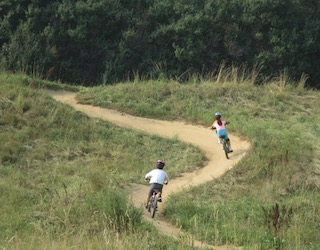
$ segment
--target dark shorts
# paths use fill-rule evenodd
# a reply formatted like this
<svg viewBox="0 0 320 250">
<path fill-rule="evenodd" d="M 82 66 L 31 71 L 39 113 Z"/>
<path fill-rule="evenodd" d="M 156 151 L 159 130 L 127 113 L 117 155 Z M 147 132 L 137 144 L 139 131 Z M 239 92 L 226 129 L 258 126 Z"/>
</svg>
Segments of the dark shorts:
<svg viewBox="0 0 320 250">
<path fill-rule="evenodd" d="M 150 189 L 148 194 L 150 197 L 153 193 L 153 192 L 155 189 L 160 191 L 161 192 L 162 192 L 163 186 L 162 184 L 156 183 L 152 183 L 150 187 Z"/>
</svg>

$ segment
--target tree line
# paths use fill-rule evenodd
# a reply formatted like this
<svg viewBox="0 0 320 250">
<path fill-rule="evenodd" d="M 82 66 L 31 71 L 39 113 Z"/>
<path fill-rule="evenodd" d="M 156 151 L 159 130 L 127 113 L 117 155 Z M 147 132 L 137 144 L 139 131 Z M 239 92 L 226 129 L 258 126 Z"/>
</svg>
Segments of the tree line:
<svg viewBox="0 0 320 250">
<path fill-rule="evenodd" d="M 276 76 L 284 69 L 292 79 L 298 80 L 303 75 L 308 77 L 307 83 L 312 87 L 320 88 L 320 4 L 319 0 L 167 0 L 2 0 L 0 4 L 0 65 L 2 69 L 15 72 L 20 71 L 52 80 L 85 85 L 110 84 L 120 81 L 133 79 L 137 74 L 149 78 L 165 77 L 178 79 L 182 81 L 195 74 L 205 77 L 217 71 L 222 63 L 227 66 L 244 66 L 249 69 L 255 69 L 265 76 Z"/>
</svg>

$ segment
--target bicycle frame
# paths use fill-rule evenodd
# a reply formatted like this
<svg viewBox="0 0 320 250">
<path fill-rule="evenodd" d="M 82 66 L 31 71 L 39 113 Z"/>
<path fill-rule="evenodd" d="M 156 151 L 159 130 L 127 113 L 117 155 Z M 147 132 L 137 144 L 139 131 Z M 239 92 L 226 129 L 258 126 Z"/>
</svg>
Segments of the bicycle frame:
<svg viewBox="0 0 320 250">
<path fill-rule="evenodd" d="M 229 159 L 228 152 L 229 154 L 229 147 L 227 142 L 227 138 L 226 140 L 225 136 L 220 136 L 222 137 L 219 137 L 221 141 L 222 146 L 225 153 L 226 158 Z"/>
<path fill-rule="evenodd" d="M 226 140 L 225 136 L 219 136 L 220 141 L 222 145 L 223 149 L 225 153 L 226 158 L 229 159 L 228 152 L 229 154 L 229 147 L 227 142 L 227 138 Z M 215 128 L 213 128 L 212 126 L 208 128 L 212 129 L 210 130 L 215 130 Z"/>
<path fill-rule="evenodd" d="M 157 210 L 157 206 L 158 200 L 159 190 L 154 190 L 152 195 L 150 199 L 148 210 L 151 214 L 151 216 L 153 219 Z"/>
</svg>

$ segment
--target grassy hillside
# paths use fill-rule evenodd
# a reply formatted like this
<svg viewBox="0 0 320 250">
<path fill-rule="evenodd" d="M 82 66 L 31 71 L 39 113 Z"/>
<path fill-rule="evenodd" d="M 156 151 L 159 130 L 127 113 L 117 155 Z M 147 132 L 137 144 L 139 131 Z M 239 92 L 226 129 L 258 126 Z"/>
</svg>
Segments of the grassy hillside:
<svg viewBox="0 0 320 250">
<path fill-rule="evenodd" d="M 302 80 L 299 84 L 290 83 L 285 76 L 260 86 L 253 85 L 250 80 L 231 75 L 227 79 L 218 81 L 196 81 L 186 84 L 158 81 L 148 82 L 138 81 L 133 84 L 129 83 L 85 89 L 78 96 L 78 100 L 85 103 L 118 109 L 135 115 L 153 117 L 160 119 L 181 119 L 207 126 L 211 125 L 214 112 L 221 111 L 226 119 L 231 121 L 229 128 L 230 134 L 236 134 L 252 142 L 252 150 L 244 160 L 221 179 L 193 189 L 180 200 L 173 195 L 166 210 L 166 215 L 175 223 L 206 241 L 218 244 L 230 243 L 246 246 L 250 249 L 320 249 L 320 136 L 320 96 L 319 92 L 305 89 Z"/>
<path fill-rule="evenodd" d="M 194 81 L 187 84 L 160 81 L 137 82 L 83 89 L 79 93 L 78 100 L 85 103 L 114 108 L 133 114 L 161 119 L 180 119 L 207 126 L 211 125 L 214 112 L 219 111 L 231 122 L 229 128 L 231 141 L 234 134 L 251 141 L 252 149 L 241 163 L 218 180 L 192 189 L 188 193 L 178 194 L 183 200 L 171 195 L 165 214 L 173 223 L 194 234 L 197 238 L 213 244 L 231 244 L 244 246 L 248 249 L 320 249 L 320 115 L 319 111 L 320 103 L 319 92 L 305 89 L 302 84 L 287 84 L 287 79 L 282 78 L 261 86 L 254 86 L 249 80 L 234 77 L 221 81 Z M 118 191 L 119 184 L 127 182 L 142 182 L 141 176 L 153 165 L 154 159 L 164 156 L 179 169 L 176 174 L 185 170 L 186 161 L 191 169 L 201 166 L 205 160 L 202 153 L 194 147 L 172 140 L 164 139 L 115 127 L 108 123 L 90 119 L 78 112 L 55 102 L 40 90 L 32 88 L 32 80 L 16 76 L 2 74 L 0 79 L 1 97 L 1 144 L 0 148 L 1 170 L 0 184 L 1 192 L 1 203 L 5 212 L 1 214 L 1 245 L 14 249 L 24 246 L 40 245 L 47 249 L 80 246 L 84 248 L 149 249 L 154 245 L 164 249 L 185 249 L 182 243 L 149 232 L 150 226 L 142 221 L 141 212 L 132 206 L 124 194 Z M 158 144 L 163 149 L 159 157 Z"/>
<path fill-rule="evenodd" d="M 174 163 L 175 168 L 170 174 L 174 176 L 186 171 L 203 166 L 205 159 L 203 153 L 193 146 L 182 143 L 175 139 L 165 139 L 119 128 L 96 119 L 91 119 L 67 106 L 57 103 L 42 91 L 41 84 L 37 85 L 34 80 L 25 77 L 0 73 L 0 191 L 1 212 L 0 217 L 0 246 L 6 249 L 68 249 L 72 247 L 79 249 L 148 249 L 153 246 L 159 246 L 164 249 L 185 248 L 183 243 L 158 234 L 153 228 L 142 220 L 142 209 L 136 209 L 121 190 L 121 185 L 129 182 L 144 183 L 144 174 L 154 167 L 156 159 L 166 157 L 168 166 Z"/>
</svg>

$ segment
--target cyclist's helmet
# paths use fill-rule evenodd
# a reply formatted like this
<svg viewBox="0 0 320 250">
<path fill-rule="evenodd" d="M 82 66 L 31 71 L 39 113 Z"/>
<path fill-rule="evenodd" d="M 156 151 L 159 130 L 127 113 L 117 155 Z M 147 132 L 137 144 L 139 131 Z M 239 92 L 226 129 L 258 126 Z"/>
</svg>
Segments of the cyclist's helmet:
<svg viewBox="0 0 320 250">
<path fill-rule="evenodd" d="M 165 162 L 162 160 L 157 160 L 157 163 L 156 164 L 158 169 L 163 169 L 165 165 Z"/>
<path fill-rule="evenodd" d="M 222 115 L 220 112 L 216 112 L 215 114 L 215 118 L 218 119 L 219 119 L 223 116 Z"/>
</svg>

